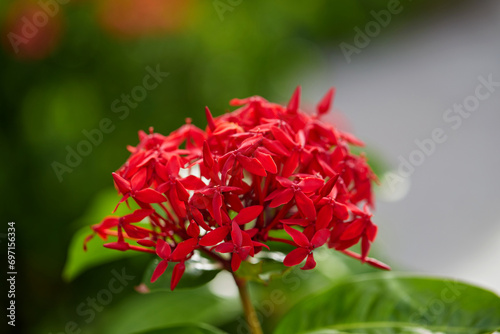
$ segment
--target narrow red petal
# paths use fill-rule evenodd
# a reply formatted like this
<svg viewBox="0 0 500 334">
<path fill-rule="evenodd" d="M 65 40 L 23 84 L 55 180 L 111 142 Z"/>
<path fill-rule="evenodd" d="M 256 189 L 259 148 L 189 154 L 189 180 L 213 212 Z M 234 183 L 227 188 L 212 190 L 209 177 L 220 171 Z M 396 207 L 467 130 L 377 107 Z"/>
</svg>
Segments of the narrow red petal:
<svg viewBox="0 0 500 334">
<path fill-rule="evenodd" d="M 355 220 L 351 223 L 349 225 L 341 236 L 340 240 L 348 240 L 359 237 L 363 232 L 366 225 L 365 220 L 361 218 Z"/>
<path fill-rule="evenodd" d="M 197 238 L 198 237 L 200 233 L 200 229 L 198 225 L 197 225 L 195 221 L 191 221 L 187 229 L 187 232 L 189 236 L 193 238 Z"/>
<path fill-rule="evenodd" d="M 273 174 L 277 174 L 277 168 L 276 164 L 273 159 L 269 154 L 262 153 L 257 150 L 255 153 L 255 156 L 259 161 L 265 169 L 267 171 Z"/>
<path fill-rule="evenodd" d="M 242 260 L 238 253 L 233 253 L 231 261 L 231 268 L 233 272 L 236 272 L 239 268 L 241 264 Z"/>
<path fill-rule="evenodd" d="M 242 236 L 242 232 L 239 226 L 236 222 L 233 221 L 232 225 L 232 229 L 231 234 L 232 240 L 235 245 L 240 246 L 242 245 L 243 238 Z"/>
<path fill-rule="evenodd" d="M 297 86 L 287 106 L 287 112 L 292 114 L 296 114 L 299 108 L 301 91 L 301 86 Z"/>
<path fill-rule="evenodd" d="M 299 164 L 299 161 L 300 155 L 298 151 L 293 151 L 286 161 L 283 167 L 282 174 L 283 177 L 288 177 L 294 173 L 294 172 L 297 168 Z"/>
<path fill-rule="evenodd" d="M 147 168 L 141 168 L 132 178 L 130 182 L 132 190 L 136 191 L 141 189 L 145 186 L 147 177 Z"/>
<path fill-rule="evenodd" d="M 295 243 L 299 246 L 304 247 L 308 247 L 310 244 L 309 239 L 301 232 L 288 226 L 289 225 L 284 225 L 284 228 L 286 232 L 290 235 Z"/>
<path fill-rule="evenodd" d="M 184 260 L 196 247 L 198 243 L 198 240 L 194 238 L 193 238 L 186 240 L 178 244 L 174 250 L 171 255 L 171 259 L 175 261 L 177 261 Z"/>
<path fill-rule="evenodd" d="M 213 208 L 213 214 L 214 218 L 218 224 L 222 224 L 221 208 L 222 206 L 222 196 L 220 193 L 216 192 L 214 195 L 212 204 Z"/>
<path fill-rule="evenodd" d="M 178 157 L 176 156 L 172 156 L 167 163 L 166 167 L 167 171 L 170 176 L 176 176 L 179 174 L 180 168 L 180 162 Z"/>
<path fill-rule="evenodd" d="M 117 188 L 121 194 L 124 194 L 130 191 L 130 183 L 118 174 L 116 173 L 112 173 L 112 174 L 114 181 L 115 184 Z"/>
<path fill-rule="evenodd" d="M 302 248 L 297 248 L 291 251 L 285 258 L 283 262 L 284 265 L 290 267 L 290 266 L 294 266 L 299 264 L 308 256 L 309 252 L 307 249 L 300 247 Z"/>
<path fill-rule="evenodd" d="M 185 271 L 185 264 L 184 262 L 180 262 L 174 267 L 172 275 L 170 289 L 173 291 L 179 282 L 182 277 L 182 276 Z"/>
<path fill-rule="evenodd" d="M 219 243 L 225 239 L 230 230 L 229 226 L 223 226 L 215 229 L 203 236 L 199 243 L 200 245 L 205 246 L 213 246 Z"/>
<path fill-rule="evenodd" d="M 165 202 L 166 198 L 160 193 L 155 190 L 150 188 L 147 188 L 136 192 L 135 193 L 133 197 L 138 200 L 145 203 L 158 203 Z"/>
<path fill-rule="evenodd" d="M 203 161 L 204 165 L 208 168 L 212 168 L 213 164 L 214 164 L 214 160 L 207 141 L 205 141 L 203 147 Z"/>
<path fill-rule="evenodd" d="M 334 214 L 337 217 L 342 220 L 346 220 L 349 216 L 349 214 L 347 206 L 341 203 L 336 202 L 333 208 Z"/>
<path fill-rule="evenodd" d="M 295 200 L 298 208 L 302 215 L 311 220 L 311 221 L 316 219 L 316 210 L 313 201 L 302 192 L 301 191 L 297 191 L 296 193 L 295 191 Z"/>
<path fill-rule="evenodd" d="M 307 257 L 307 259 L 305 265 L 302 267 L 300 268 L 303 270 L 309 270 L 315 268 L 316 264 L 315 260 L 314 259 L 313 253 L 310 253 Z"/>
<path fill-rule="evenodd" d="M 208 107 L 205 107 L 205 113 L 207 120 L 208 126 L 211 131 L 214 131 L 216 127 L 215 124 L 213 117 Z"/>
<path fill-rule="evenodd" d="M 186 189 L 191 190 L 198 190 L 204 188 L 206 185 L 201 179 L 193 175 L 190 175 L 185 178 L 179 180 L 179 181 Z"/>
<path fill-rule="evenodd" d="M 304 193 L 307 193 L 314 192 L 321 188 L 324 184 L 324 180 L 323 180 L 319 178 L 311 177 L 307 177 L 302 180 L 298 185 Z"/>
<path fill-rule="evenodd" d="M 251 173 L 255 175 L 262 176 L 267 176 L 266 170 L 265 169 L 258 159 L 254 158 L 250 158 L 242 155 L 237 155 L 237 159 L 244 169 Z"/>
<path fill-rule="evenodd" d="M 240 225 L 248 223 L 255 219 L 260 215 L 263 210 L 263 206 L 259 205 L 257 205 L 253 206 L 247 207 L 241 210 L 238 214 L 232 221 Z"/>
<path fill-rule="evenodd" d="M 333 177 L 332 177 L 328 180 L 320 191 L 321 196 L 325 197 L 329 195 L 333 189 L 340 175 L 341 174 L 338 174 Z"/>
<path fill-rule="evenodd" d="M 169 259 L 171 253 L 171 249 L 169 244 L 162 239 L 158 239 L 156 246 L 156 252 L 159 257 L 163 259 Z"/>
<path fill-rule="evenodd" d="M 290 202 L 294 196 L 294 193 L 292 189 L 288 188 L 287 188 L 273 199 L 269 205 L 269 207 L 274 208 L 286 203 Z"/>
<path fill-rule="evenodd" d="M 149 216 L 155 212 L 155 210 L 151 209 L 139 209 L 130 214 L 122 217 L 122 221 L 126 223 L 137 222 L 139 222 L 145 218 Z"/>
<path fill-rule="evenodd" d="M 327 204 L 326 203 L 319 211 L 317 216 L 316 225 L 316 229 L 319 230 L 323 229 L 328 227 L 332 219 L 333 213 L 333 209 L 331 205 Z"/>
<path fill-rule="evenodd" d="M 164 273 L 168 266 L 168 261 L 164 260 L 160 261 L 155 269 L 151 278 L 151 283 L 153 283 Z"/>
<path fill-rule="evenodd" d="M 177 194 L 180 200 L 184 202 L 186 202 L 189 200 L 189 196 L 190 196 L 188 192 L 181 182 L 178 180 L 175 181 L 176 185 L 176 188 Z"/>
<path fill-rule="evenodd" d="M 327 229 L 320 229 L 322 230 L 318 230 L 314 235 L 311 241 L 311 243 L 315 249 L 316 248 L 323 246 L 322 245 L 326 243 L 330 235 L 330 231 Z"/>
<path fill-rule="evenodd" d="M 363 236 L 361 239 L 361 259 L 363 263 L 366 259 L 370 249 L 371 244 L 370 243 L 370 242 L 366 236 Z"/>
<path fill-rule="evenodd" d="M 330 110 L 335 93 L 336 90 L 335 87 L 331 87 L 319 103 L 316 108 L 319 116 L 326 113 Z"/>
<path fill-rule="evenodd" d="M 290 149 L 296 146 L 296 144 L 293 140 L 293 138 L 284 131 L 278 127 L 273 127 L 272 126 L 271 131 L 274 137 L 277 141 L 285 146 Z"/>
<path fill-rule="evenodd" d="M 220 253 L 228 253 L 233 252 L 234 248 L 234 244 L 231 242 L 225 242 L 216 246 L 215 251 L 219 252 Z"/>
</svg>

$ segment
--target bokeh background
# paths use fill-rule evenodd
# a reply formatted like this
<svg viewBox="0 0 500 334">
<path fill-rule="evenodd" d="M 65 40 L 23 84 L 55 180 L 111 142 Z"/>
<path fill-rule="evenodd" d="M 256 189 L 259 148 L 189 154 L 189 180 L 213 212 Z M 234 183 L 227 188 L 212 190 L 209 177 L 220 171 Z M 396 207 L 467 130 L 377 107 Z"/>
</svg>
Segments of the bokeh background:
<svg viewBox="0 0 500 334">
<path fill-rule="evenodd" d="M 335 109 L 328 120 L 352 131 L 367 143 L 366 151 L 382 181 L 418 148 L 416 142 L 430 138 L 433 130 L 440 127 L 448 137 L 409 175 L 392 187 L 381 184 L 375 221 L 381 227 L 375 252 L 379 258 L 400 270 L 449 276 L 500 291 L 500 245 L 499 202 L 500 87 L 494 85 L 490 95 L 454 129 L 443 118 L 448 109 L 474 95 L 481 76 L 500 82 L 500 4 L 496 1 L 420 1 L 400 0 L 397 12 L 377 22 L 376 13 L 387 10 L 395 1 L 316 0 L 305 2 L 273 1 L 117 0 L 5 1 L 0 2 L 1 39 L 0 64 L 0 148 L 3 156 L 0 171 L 2 195 L 0 239 L 2 254 L 6 253 L 7 221 L 17 222 L 17 328 L 7 327 L 4 320 L 0 326 L 21 333 L 130 333 L 188 317 L 210 322 L 233 332 L 240 325 L 231 318 L 240 312 L 234 293 L 221 276 L 209 289 L 176 294 L 141 295 L 131 287 L 139 284 L 148 259 L 139 256 L 102 264 L 70 279 L 62 276 L 72 237 L 81 227 L 99 222 L 118 198 L 113 194 L 111 173 L 127 159 L 126 144 L 137 144 L 137 131 L 153 126 L 157 132 L 169 133 L 190 117 L 197 126 L 205 127 L 203 108 L 207 104 L 216 116 L 226 111 L 230 98 L 260 95 L 272 101 L 286 103 L 296 85 L 303 85 L 303 107 L 313 106 L 330 86 L 337 86 Z M 111 271 L 124 269 L 136 278 L 89 320 L 77 312 L 78 306 L 99 293 L 113 276 Z M 295 300 L 318 287 L 304 281 L 324 282 L 350 266 L 359 272 L 366 270 L 328 258 L 324 269 L 307 281 L 298 276 L 303 288 L 296 290 L 285 282 L 288 298 L 266 321 L 267 328 Z M 86 155 L 58 176 L 53 163 L 67 164 L 67 153 L 78 148 L 87 133 L 100 128 L 104 118 L 112 124 Z M 154 69 L 166 73 L 151 90 L 142 89 L 144 77 Z M 264 297 L 269 289 L 255 290 Z M 358 34 L 372 28 L 364 39 Z"/>
</svg>

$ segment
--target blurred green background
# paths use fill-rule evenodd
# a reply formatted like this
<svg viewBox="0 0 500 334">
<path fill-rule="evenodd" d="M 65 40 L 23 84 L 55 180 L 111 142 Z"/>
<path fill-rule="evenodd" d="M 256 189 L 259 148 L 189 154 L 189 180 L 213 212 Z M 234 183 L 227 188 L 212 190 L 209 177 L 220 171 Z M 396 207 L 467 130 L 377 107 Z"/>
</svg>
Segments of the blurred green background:
<svg viewBox="0 0 500 334">
<path fill-rule="evenodd" d="M 305 85 L 311 72 L 320 70 L 331 52 L 339 52 L 339 42 L 353 40 L 355 26 L 361 27 L 373 19 L 369 11 L 387 8 L 388 1 L 315 0 L 306 2 L 274 1 L 114 0 L 88 1 L 4 1 L 0 3 L 2 46 L 0 54 L 0 146 L 3 158 L 0 167 L 0 182 L 2 186 L 2 255 L 5 251 L 6 221 L 15 221 L 17 230 L 17 312 L 16 333 L 57 333 L 75 330 L 67 322 L 74 321 L 83 333 L 125 333 L 175 319 L 198 319 L 184 311 L 190 309 L 202 319 L 232 330 L 239 325 L 230 318 L 239 312 L 237 300 L 215 298 L 207 289 L 175 295 L 140 295 L 131 287 L 139 284 L 149 258 L 138 256 L 104 264 L 85 272 L 70 282 L 61 277 L 72 235 L 81 227 L 96 223 L 112 210 L 116 198 L 113 192 L 111 175 L 127 158 L 126 144 L 137 144 L 137 131 L 153 126 L 157 132 L 168 133 L 183 124 L 185 117 L 191 117 L 197 126 L 205 127 L 203 108 L 207 104 L 216 116 L 226 111 L 231 98 L 259 95 L 276 102 L 286 102 L 297 84 Z M 136 278 L 90 321 L 76 312 L 78 306 L 107 286 L 114 270 L 123 269 Z M 431 12 L 446 11 L 458 1 L 402 1 L 405 8 L 386 29 L 387 33 L 397 33 L 398 26 L 410 20 L 424 19 Z M 90 151 L 59 177 L 54 170 L 55 162 L 65 165 L 69 150 Z M 82 147 L 85 133 L 100 129 L 103 119 L 109 119 L 109 132 L 97 136 L 92 147 Z M 143 81 L 153 68 L 168 73 L 152 90 L 142 89 Z M 340 272 L 328 268 L 315 274 L 319 283 Z M 286 304 L 306 293 L 309 289 L 285 289 L 290 295 Z M 188 296 L 206 294 L 205 303 L 192 303 Z M 137 98 L 128 105 L 123 96 L 131 94 Z M 335 85 L 335 73 L 331 72 L 328 85 Z M 176 315 L 171 313 L 177 299 L 179 304 Z M 311 289 L 320 287 L 306 280 Z M 273 320 L 267 318 L 268 326 L 272 326 Z M 320 95 L 330 87 L 325 85 Z"/>
</svg>

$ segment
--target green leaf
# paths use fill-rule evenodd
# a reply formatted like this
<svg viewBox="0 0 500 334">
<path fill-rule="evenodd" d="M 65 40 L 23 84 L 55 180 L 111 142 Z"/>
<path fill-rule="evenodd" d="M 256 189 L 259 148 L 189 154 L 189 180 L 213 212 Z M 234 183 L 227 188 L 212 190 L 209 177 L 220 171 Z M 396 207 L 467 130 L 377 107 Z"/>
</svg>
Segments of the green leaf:
<svg viewBox="0 0 500 334">
<path fill-rule="evenodd" d="M 73 223 L 74 226 L 81 227 L 74 235 L 70 244 L 66 261 L 62 275 L 64 280 L 70 281 L 86 270 L 92 267 L 119 259 L 141 254 L 133 251 L 122 252 L 115 250 L 104 248 L 103 244 L 107 242 L 96 236 L 88 243 L 88 249 L 86 253 L 83 249 L 84 239 L 93 232 L 89 226 L 101 222 L 103 218 L 109 215 L 118 202 L 120 198 L 114 188 L 108 188 L 98 193 L 95 197 L 85 214 Z M 131 210 L 123 202 L 113 216 L 122 216 L 133 212 L 138 206 L 132 201 L 130 201 Z"/>
<path fill-rule="evenodd" d="M 500 297 L 489 291 L 453 280 L 388 273 L 361 275 L 338 283 L 329 289 L 297 304 L 283 319 L 274 334 L 297 333 L 323 334 L 344 333 L 369 334 L 394 334 L 398 333 L 419 334 L 470 334 L 491 333 L 500 328 Z"/>
<path fill-rule="evenodd" d="M 241 302 L 236 298 L 222 298 L 214 295 L 208 284 L 200 287 L 191 289 L 175 289 L 174 291 L 145 294 L 133 294 L 106 309 L 104 314 L 100 316 L 98 321 L 91 323 L 84 329 L 84 333 L 129 334 L 153 329 L 189 323 L 207 323 L 214 326 L 226 323 L 237 317 L 241 311 Z"/>
<path fill-rule="evenodd" d="M 87 251 L 84 251 L 83 246 L 85 238 L 94 231 L 89 227 L 83 227 L 75 233 L 68 249 L 68 254 L 62 275 L 64 280 L 70 281 L 86 270 L 92 267 L 119 259 L 133 256 L 142 255 L 142 253 L 131 251 L 124 251 L 126 252 L 105 248 L 103 244 L 110 241 L 103 241 L 100 237 L 96 236 L 87 243 Z"/>
<path fill-rule="evenodd" d="M 228 334 L 212 326 L 205 324 L 188 324 L 186 325 L 180 325 L 151 330 L 135 333 L 138 334 Z"/>
<path fill-rule="evenodd" d="M 197 252 L 192 258 L 185 262 L 186 269 L 181 279 L 175 289 L 179 289 L 194 288 L 205 284 L 211 281 L 222 269 L 217 265 L 202 257 Z M 142 283 L 146 288 L 146 292 L 170 291 L 170 285 L 173 269 L 176 263 L 170 263 L 162 276 L 153 283 L 151 283 L 151 278 L 154 271 L 160 260 L 161 259 L 154 259 L 148 266 L 144 274 Z"/>
</svg>

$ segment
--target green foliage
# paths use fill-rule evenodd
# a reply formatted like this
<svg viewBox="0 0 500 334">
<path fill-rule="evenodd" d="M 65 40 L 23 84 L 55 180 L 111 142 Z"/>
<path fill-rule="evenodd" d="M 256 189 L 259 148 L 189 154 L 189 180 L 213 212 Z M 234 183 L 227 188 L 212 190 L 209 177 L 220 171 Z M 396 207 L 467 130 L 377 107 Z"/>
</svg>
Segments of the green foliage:
<svg viewBox="0 0 500 334">
<path fill-rule="evenodd" d="M 295 333 L 355 333 L 359 334 L 426 333 L 433 334 L 444 333 L 471 334 L 490 333 L 500 328 L 500 298 L 493 293 L 464 283 L 444 279 L 382 273 L 359 276 L 336 284 L 329 289 L 298 303 L 284 318 L 276 330 L 274 334 Z"/>
<path fill-rule="evenodd" d="M 140 253 L 130 251 L 126 252 L 121 252 L 103 247 L 103 244 L 110 241 L 102 240 L 99 236 L 95 236 L 87 245 L 87 252 L 83 247 L 85 239 L 94 232 L 88 225 L 99 223 L 105 216 L 109 215 L 119 199 L 116 193 L 116 190 L 111 188 L 100 192 L 94 199 L 85 214 L 74 223 L 75 226 L 84 226 L 75 233 L 70 243 L 68 250 L 68 254 L 62 275 L 66 281 L 71 281 L 86 270 L 98 265 L 116 260 L 122 258 L 139 255 Z M 114 215 L 121 216 L 131 212 L 124 203 L 118 209 Z M 136 203 L 131 203 L 132 210 L 137 207 Z"/>
<path fill-rule="evenodd" d="M 146 294 L 133 294 L 113 307 L 105 311 L 105 315 L 99 323 L 91 324 L 90 333 L 120 334 L 129 334 L 176 325 L 207 323 L 213 326 L 218 326 L 237 317 L 240 313 L 241 309 L 239 300 L 232 298 L 222 298 L 213 294 L 207 285 L 191 289 L 177 289 L 172 292 L 162 292 Z"/>
<path fill-rule="evenodd" d="M 102 240 L 100 237 L 96 236 L 89 242 L 87 251 L 84 250 L 83 246 L 85 238 L 93 232 L 90 227 L 83 227 L 75 233 L 69 247 L 67 260 L 62 273 L 63 278 L 67 281 L 71 281 L 86 270 L 96 266 L 122 258 L 141 255 L 141 253 L 129 251 L 127 252 L 123 252 L 103 247 L 103 244 L 110 241 Z"/>
<path fill-rule="evenodd" d="M 196 325 L 192 324 L 182 325 L 167 327 L 160 329 L 151 330 L 142 332 L 136 334 L 223 334 L 226 333 L 214 327 L 204 324 L 200 324 Z"/>
</svg>

